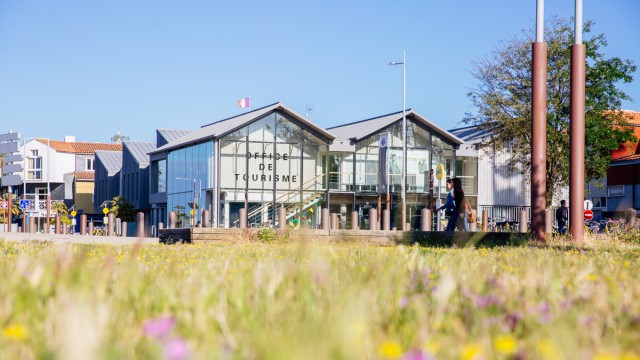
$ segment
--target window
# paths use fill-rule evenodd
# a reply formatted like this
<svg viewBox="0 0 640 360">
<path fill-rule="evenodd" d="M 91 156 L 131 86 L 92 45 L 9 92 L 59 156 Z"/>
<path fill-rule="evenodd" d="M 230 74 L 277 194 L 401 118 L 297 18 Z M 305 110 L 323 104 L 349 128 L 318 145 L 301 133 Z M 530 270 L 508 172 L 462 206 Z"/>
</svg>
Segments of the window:
<svg viewBox="0 0 640 360">
<path fill-rule="evenodd" d="M 159 193 L 166 192 L 166 159 L 155 161 L 152 164 L 152 193 Z"/>
<path fill-rule="evenodd" d="M 42 180 L 42 157 L 38 157 L 38 150 L 31 150 L 31 156 L 27 157 L 27 180 Z"/>
<path fill-rule="evenodd" d="M 94 159 L 92 158 L 87 158 L 86 161 L 86 171 L 93 171 L 95 170 L 94 165 Z"/>
<path fill-rule="evenodd" d="M 606 208 L 607 204 L 607 198 L 605 197 L 596 197 L 592 199 L 594 209 L 595 208 Z"/>
<path fill-rule="evenodd" d="M 615 186 L 609 186 L 607 189 L 608 193 L 608 197 L 620 197 L 624 196 L 624 186 L 622 185 L 617 185 Z"/>
</svg>

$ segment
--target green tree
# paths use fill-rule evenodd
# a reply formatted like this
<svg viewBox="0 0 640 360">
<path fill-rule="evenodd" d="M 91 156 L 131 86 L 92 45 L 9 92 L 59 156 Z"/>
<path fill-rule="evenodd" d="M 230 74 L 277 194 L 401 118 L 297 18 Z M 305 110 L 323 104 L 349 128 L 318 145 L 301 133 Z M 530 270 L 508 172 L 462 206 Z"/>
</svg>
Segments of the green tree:
<svg viewBox="0 0 640 360">
<path fill-rule="evenodd" d="M 463 120 L 468 124 L 477 125 L 493 134 L 483 142 L 482 146 L 500 149 L 510 149 L 512 155 L 506 165 L 509 170 L 530 173 L 531 129 L 531 45 L 535 34 L 534 30 L 524 31 L 521 38 L 515 37 L 502 42 L 490 55 L 476 62 L 470 72 L 477 82 L 468 95 L 475 109 Z M 637 67 L 629 60 L 623 60 L 616 57 L 607 58 L 602 50 L 608 45 L 603 34 L 592 36 L 585 41 L 587 62 L 586 69 L 586 95 L 585 104 L 586 142 L 585 177 L 587 181 L 604 178 L 611 159 L 611 150 L 617 149 L 623 142 L 635 140 L 632 128 L 619 110 L 623 100 L 631 100 L 629 96 L 617 87 L 619 82 L 630 83 Z M 560 188 L 568 185 L 569 171 L 570 74 L 570 48 L 574 41 L 572 20 L 554 18 L 547 22 L 545 37 L 548 49 L 547 107 L 547 204 L 551 203 L 553 196 Z M 593 23 L 589 20 L 584 26 L 585 35 L 590 34 Z"/>
<path fill-rule="evenodd" d="M 69 212 L 68 208 L 64 202 L 60 201 L 55 201 L 51 203 L 51 213 L 55 215 L 59 215 L 60 217 L 61 222 L 67 224 L 67 225 L 71 225 L 71 221 L 69 218 Z M 55 218 L 51 218 L 49 222 L 51 223 L 49 224 L 54 224 L 55 222 Z"/>
<path fill-rule="evenodd" d="M 126 222 L 130 222 L 134 220 L 134 208 L 135 210 L 134 204 L 125 198 L 121 196 L 115 196 L 111 201 L 111 207 L 109 212 L 114 213 L 116 217 L 121 219 L 121 220 Z"/>
</svg>

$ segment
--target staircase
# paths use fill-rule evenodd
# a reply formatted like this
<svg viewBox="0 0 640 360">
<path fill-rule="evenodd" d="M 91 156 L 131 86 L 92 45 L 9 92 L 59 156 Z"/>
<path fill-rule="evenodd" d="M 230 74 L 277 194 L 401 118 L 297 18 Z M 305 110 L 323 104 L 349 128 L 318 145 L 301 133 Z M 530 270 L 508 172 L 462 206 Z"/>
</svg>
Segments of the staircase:
<svg viewBox="0 0 640 360">
<path fill-rule="evenodd" d="M 322 197 L 326 193 L 323 191 L 316 191 L 300 201 L 300 189 L 295 189 L 283 194 L 275 200 L 276 208 L 285 208 L 286 221 L 299 214 L 301 210 L 304 211 L 315 205 Z M 273 219 L 273 227 L 279 226 L 278 211 L 274 211 L 272 201 L 262 203 L 258 204 L 248 209 L 247 214 L 248 222 L 247 220 L 248 227 L 251 224 L 263 224 L 262 218 Z M 303 190 L 309 189 L 325 174 L 320 174 L 309 180 L 303 184 Z M 230 221 L 231 227 L 239 227 L 239 214 L 230 214 Z M 302 202 L 302 208 L 299 207 Z"/>
</svg>

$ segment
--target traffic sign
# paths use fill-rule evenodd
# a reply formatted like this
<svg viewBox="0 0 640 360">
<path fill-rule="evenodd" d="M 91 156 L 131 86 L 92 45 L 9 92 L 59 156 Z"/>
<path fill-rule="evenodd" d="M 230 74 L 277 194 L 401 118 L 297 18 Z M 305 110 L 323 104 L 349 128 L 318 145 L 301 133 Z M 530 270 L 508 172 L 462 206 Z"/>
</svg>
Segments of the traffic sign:
<svg viewBox="0 0 640 360">
<path fill-rule="evenodd" d="M 191 209 L 190 212 L 191 215 L 195 215 L 195 210 L 193 209 Z"/>
<path fill-rule="evenodd" d="M 445 169 L 443 164 L 439 164 L 436 168 L 436 178 L 439 180 L 443 180 L 445 176 Z"/>
<path fill-rule="evenodd" d="M 7 142 L 5 143 L 0 143 L 0 154 L 9 154 L 13 153 L 18 152 L 18 142 Z"/>
<path fill-rule="evenodd" d="M 2 176 L 1 181 L 2 186 L 16 186 L 22 184 L 22 178 L 20 174 L 14 174 L 12 175 L 6 175 Z"/>
<path fill-rule="evenodd" d="M 19 162 L 23 160 L 22 154 L 18 154 L 9 154 L 4 156 L 3 161 L 5 163 L 10 163 Z"/>
<path fill-rule="evenodd" d="M 8 207 L 8 201 L 6 200 L 2 200 L 0 203 L 0 208 L 5 209 L 9 208 Z"/>
<path fill-rule="evenodd" d="M 103 212 L 105 215 L 109 213 L 109 209 L 106 207 L 104 207 L 103 210 Z"/>
<path fill-rule="evenodd" d="M 585 200 L 584 203 L 584 209 L 587 210 L 591 210 L 593 207 L 593 202 L 590 200 Z"/>
<path fill-rule="evenodd" d="M 30 209 L 31 207 L 31 200 L 29 200 L 21 199 L 19 202 L 19 207 L 21 210 Z"/>
<path fill-rule="evenodd" d="M 20 134 L 18 133 L 8 133 L 4 134 L 0 134 L 0 142 L 16 141 L 19 140 L 20 136 Z"/>
<path fill-rule="evenodd" d="M 9 175 L 13 173 L 17 173 L 22 172 L 23 169 L 22 164 L 5 163 L 5 164 L 2 168 L 2 174 L 5 175 Z"/>
<path fill-rule="evenodd" d="M 585 220 L 589 220 L 593 219 L 593 215 L 594 215 L 592 210 L 587 209 L 587 210 L 584 211 L 584 218 Z"/>
<path fill-rule="evenodd" d="M 74 217 L 78 214 L 77 213 L 75 210 L 71 212 L 71 216 Z"/>
</svg>

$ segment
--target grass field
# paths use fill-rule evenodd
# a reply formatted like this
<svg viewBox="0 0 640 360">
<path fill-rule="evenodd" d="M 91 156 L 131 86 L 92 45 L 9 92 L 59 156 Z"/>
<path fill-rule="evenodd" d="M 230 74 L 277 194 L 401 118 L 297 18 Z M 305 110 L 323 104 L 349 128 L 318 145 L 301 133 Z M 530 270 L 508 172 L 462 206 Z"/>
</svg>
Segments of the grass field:
<svg viewBox="0 0 640 360">
<path fill-rule="evenodd" d="M 0 359 L 362 359 L 640 359 L 640 246 L 610 241 L 586 243 L 578 247 L 568 243 L 510 248 L 454 249 L 287 243 L 263 244 L 258 242 L 218 243 L 205 245 L 139 246 L 58 245 L 41 243 L 17 243 L 0 241 Z"/>
</svg>

